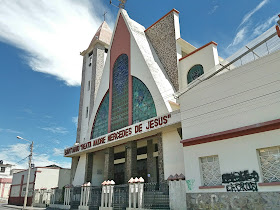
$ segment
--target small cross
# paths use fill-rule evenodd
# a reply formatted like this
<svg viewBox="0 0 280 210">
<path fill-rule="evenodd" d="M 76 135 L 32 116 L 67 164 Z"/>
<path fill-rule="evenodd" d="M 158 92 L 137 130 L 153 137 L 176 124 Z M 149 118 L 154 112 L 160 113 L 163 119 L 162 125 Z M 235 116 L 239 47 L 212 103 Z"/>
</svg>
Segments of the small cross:
<svg viewBox="0 0 280 210">
<path fill-rule="evenodd" d="M 104 15 L 104 20 L 105 22 L 107 12 L 104 12 L 103 17 Z"/>
</svg>

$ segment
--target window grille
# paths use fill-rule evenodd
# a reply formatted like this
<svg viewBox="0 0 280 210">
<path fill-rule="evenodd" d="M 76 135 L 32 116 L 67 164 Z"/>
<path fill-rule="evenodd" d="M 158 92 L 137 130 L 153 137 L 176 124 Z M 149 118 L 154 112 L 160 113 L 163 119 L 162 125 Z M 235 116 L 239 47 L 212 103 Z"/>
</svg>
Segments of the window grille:
<svg viewBox="0 0 280 210">
<path fill-rule="evenodd" d="M 279 182 L 280 180 L 280 146 L 276 146 L 278 147 L 273 147 L 269 148 L 259 149 L 259 155 L 262 173 L 263 178 L 263 182 Z"/>
<path fill-rule="evenodd" d="M 219 161 L 218 156 L 208 156 L 206 157 L 201 157 L 200 160 L 202 174 L 203 182 L 204 186 L 212 186 L 221 185 L 222 183 L 222 177 L 221 175 Z"/>
</svg>

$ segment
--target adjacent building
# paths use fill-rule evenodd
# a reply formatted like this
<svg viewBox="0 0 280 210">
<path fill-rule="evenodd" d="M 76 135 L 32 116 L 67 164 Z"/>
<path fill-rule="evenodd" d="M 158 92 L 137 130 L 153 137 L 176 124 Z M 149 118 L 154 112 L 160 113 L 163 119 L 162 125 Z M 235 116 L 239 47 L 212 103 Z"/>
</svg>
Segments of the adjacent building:
<svg viewBox="0 0 280 210">
<path fill-rule="evenodd" d="M 3 200 L 7 200 L 9 195 L 10 186 L 12 182 L 12 165 L 10 164 L 5 164 L 1 159 L 0 164 L 0 199 Z"/>
<path fill-rule="evenodd" d="M 33 201 L 34 195 L 34 191 L 43 189 L 44 190 L 49 190 L 53 188 L 57 188 L 62 189 L 66 185 L 70 184 L 70 169 L 63 168 L 53 165 L 45 167 L 36 167 L 31 169 L 29 186 L 28 189 L 27 205 L 31 205 Z M 8 203 L 12 205 L 23 205 L 26 191 L 27 178 L 28 174 L 28 170 L 24 170 L 13 174 L 13 178 L 12 183 L 10 190 L 9 200 Z"/>
</svg>

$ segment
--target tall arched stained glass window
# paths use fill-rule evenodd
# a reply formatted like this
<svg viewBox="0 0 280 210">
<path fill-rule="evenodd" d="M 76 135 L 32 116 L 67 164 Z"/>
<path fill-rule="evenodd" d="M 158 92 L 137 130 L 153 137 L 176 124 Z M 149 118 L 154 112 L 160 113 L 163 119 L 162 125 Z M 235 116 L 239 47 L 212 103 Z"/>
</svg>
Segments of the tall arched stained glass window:
<svg viewBox="0 0 280 210">
<path fill-rule="evenodd" d="M 203 66 L 199 64 L 196 65 L 194 65 L 189 71 L 187 75 L 187 82 L 189 83 L 191 82 L 202 75 L 203 73 L 204 75 Z"/>
<path fill-rule="evenodd" d="M 117 59 L 114 64 L 113 69 L 112 95 L 112 103 L 111 124 L 111 131 L 112 131 L 128 126 L 128 56 L 125 54 L 121 54 Z"/>
<path fill-rule="evenodd" d="M 104 135 L 108 133 L 108 119 L 109 101 L 109 95 L 110 94 L 106 93 L 101 104 L 100 105 L 98 110 L 96 114 L 95 121 L 92 130 L 91 139 L 96 138 L 100 136 Z"/>
<path fill-rule="evenodd" d="M 157 116 L 156 111 L 155 105 L 151 94 L 146 86 L 142 81 L 135 77 L 133 77 L 133 123 L 136 123 Z"/>
</svg>

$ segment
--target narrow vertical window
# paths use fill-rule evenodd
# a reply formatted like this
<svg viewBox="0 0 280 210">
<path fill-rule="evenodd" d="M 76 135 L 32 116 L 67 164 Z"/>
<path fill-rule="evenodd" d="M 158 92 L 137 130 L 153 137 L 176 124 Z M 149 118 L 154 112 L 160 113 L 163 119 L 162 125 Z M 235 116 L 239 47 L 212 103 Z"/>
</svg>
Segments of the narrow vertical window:
<svg viewBox="0 0 280 210">
<path fill-rule="evenodd" d="M 88 111 L 89 113 L 88 107 L 86 107 L 86 119 L 88 116 Z"/>
<path fill-rule="evenodd" d="M 88 55 L 89 59 L 89 66 L 91 66 L 92 62 L 92 58 L 93 52 L 92 50 Z"/>
<path fill-rule="evenodd" d="M 128 126 L 128 56 L 125 54 L 121 54 L 117 59 L 114 64 L 113 69 L 113 74 L 112 95 L 112 104 L 111 125 L 111 131 L 113 131 L 117 130 L 126 126 Z"/>
<path fill-rule="evenodd" d="M 90 89 L 90 81 L 88 81 L 88 92 Z"/>
</svg>

